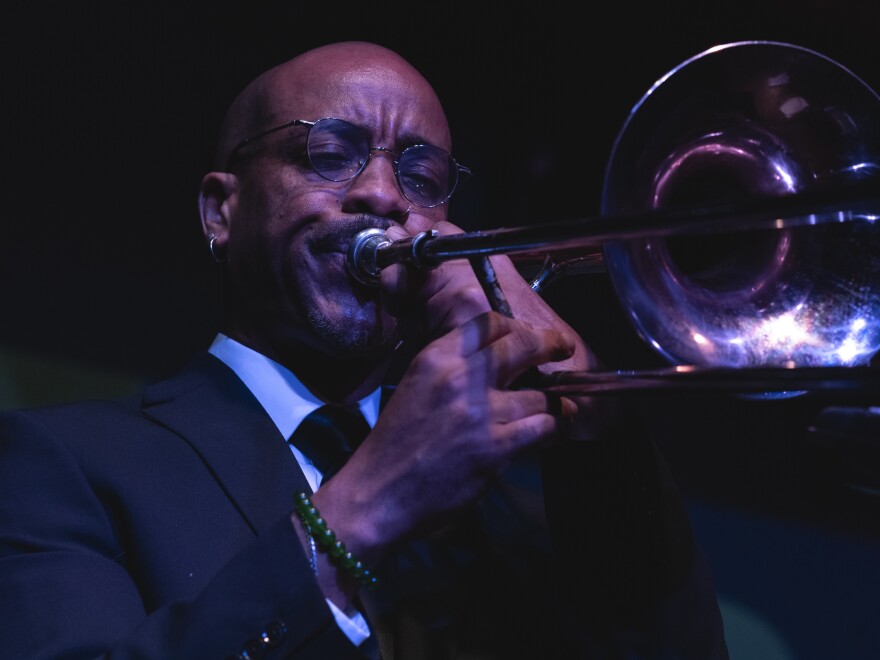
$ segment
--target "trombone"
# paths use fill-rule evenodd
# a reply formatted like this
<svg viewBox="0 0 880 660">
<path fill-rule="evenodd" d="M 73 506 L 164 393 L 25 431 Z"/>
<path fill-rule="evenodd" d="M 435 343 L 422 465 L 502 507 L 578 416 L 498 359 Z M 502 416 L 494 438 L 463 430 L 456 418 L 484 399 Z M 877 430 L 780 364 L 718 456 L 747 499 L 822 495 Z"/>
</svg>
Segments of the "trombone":
<svg viewBox="0 0 880 660">
<path fill-rule="evenodd" d="M 880 345 L 880 96 L 843 66 L 811 50 L 780 42 L 754 41 L 720 45 L 690 58 L 662 77 L 634 107 L 615 143 L 605 176 L 601 215 L 591 218 L 442 236 L 430 231 L 392 243 L 379 228 L 361 231 L 348 246 L 348 267 L 355 280 L 375 285 L 382 269 L 394 265 L 428 269 L 453 259 L 469 259 L 494 310 L 511 315 L 488 258 L 492 255 L 545 258 L 531 288 L 539 292 L 567 272 L 607 272 L 639 336 L 665 358 L 670 368 L 645 371 L 595 373 L 561 372 L 541 377 L 540 387 L 549 391 L 588 394 L 679 391 L 702 392 L 728 391 L 765 398 L 787 397 L 815 390 L 880 391 L 880 371 L 869 365 Z"/>
</svg>

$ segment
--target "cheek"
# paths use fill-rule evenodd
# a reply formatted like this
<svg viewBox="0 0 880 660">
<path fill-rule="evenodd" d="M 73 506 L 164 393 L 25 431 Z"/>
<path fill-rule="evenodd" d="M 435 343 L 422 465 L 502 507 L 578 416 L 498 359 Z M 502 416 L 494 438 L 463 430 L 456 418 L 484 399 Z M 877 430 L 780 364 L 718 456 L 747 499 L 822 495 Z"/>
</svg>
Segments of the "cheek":
<svg viewBox="0 0 880 660">
<path fill-rule="evenodd" d="M 339 195 L 334 191 L 318 190 L 302 185 L 285 185 L 281 182 L 275 186 L 263 186 L 258 194 L 242 197 L 231 238 L 239 240 L 242 256 L 246 258 L 248 250 L 254 250 L 254 257 L 293 248 L 297 242 L 297 235 L 314 223 L 335 215 L 339 207 Z"/>
<path fill-rule="evenodd" d="M 240 194 L 241 204 L 247 217 L 258 219 L 268 223 L 279 223 L 283 225 L 302 222 L 311 217 L 316 218 L 340 208 L 341 198 L 339 185 L 328 182 L 313 180 L 292 166 L 280 166 L 272 161 L 269 165 L 251 172 L 249 177 L 243 182 Z"/>
</svg>

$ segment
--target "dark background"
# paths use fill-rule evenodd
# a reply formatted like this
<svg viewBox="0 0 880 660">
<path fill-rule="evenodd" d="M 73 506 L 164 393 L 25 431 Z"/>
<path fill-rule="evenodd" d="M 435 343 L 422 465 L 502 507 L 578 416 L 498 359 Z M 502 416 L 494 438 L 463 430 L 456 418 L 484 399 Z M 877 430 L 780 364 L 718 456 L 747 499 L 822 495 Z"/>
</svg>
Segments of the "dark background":
<svg viewBox="0 0 880 660">
<path fill-rule="evenodd" d="M 3 9 L 3 219 L 0 232 L 0 346 L 6 357 L 0 388 L 18 388 L 17 405 L 124 390 L 171 373 L 212 338 L 216 314 L 215 271 L 199 229 L 196 201 L 199 180 L 210 164 L 214 140 L 226 105 L 247 81 L 270 66 L 324 41 L 353 38 L 378 41 L 401 52 L 426 74 L 446 103 L 458 158 L 475 171 L 452 202 L 451 217 L 467 229 L 483 229 L 597 215 L 605 165 L 619 130 L 633 106 L 659 77 L 687 58 L 721 42 L 764 39 L 804 45 L 842 63 L 876 89 L 880 88 L 876 2 L 845 0 L 631 3 L 542 2 L 515 9 L 507 3 L 455 2 L 438 3 L 215 2 L 126 4 L 106 2 L 12 5 Z M 851 431 L 832 441 L 812 430 L 820 412 L 832 405 L 880 406 L 880 397 L 868 391 L 850 400 L 810 395 L 773 403 L 729 397 L 633 398 L 633 403 L 651 426 L 692 505 L 699 533 L 718 573 L 732 637 L 764 643 L 752 653 L 738 640 L 739 658 L 880 658 L 880 636 L 872 622 L 880 580 L 880 506 L 861 486 L 874 485 L 880 462 L 870 444 L 854 452 Z M 548 292 L 548 299 L 586 336 L 610 367 L 627 368 L 658 364 L 627 324 L 607 281 L 595 276 L 572 281 Z M 119 376 L 95 384 L 95 372 Z M 74 365 L 63 372 L 50 365 Z"/>
</svg>

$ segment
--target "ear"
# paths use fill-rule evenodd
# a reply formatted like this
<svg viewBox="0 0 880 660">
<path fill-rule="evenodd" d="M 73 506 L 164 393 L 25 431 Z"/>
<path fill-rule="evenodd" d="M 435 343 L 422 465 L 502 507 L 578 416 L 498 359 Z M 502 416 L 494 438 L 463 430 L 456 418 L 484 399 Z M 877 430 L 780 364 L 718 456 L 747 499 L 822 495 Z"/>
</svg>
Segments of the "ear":
<svg viewBox="0 0 880 660">
<path fill-rule="evenodd" d="M 237 195 L 239 188 L 238 178 L 234 174 L 226 172 L 210 172 L 203 177 L 200 188 L 199 199 L 199 209 L 203 234 L 210 245 L 215 258 L 220 260 L 219 256 L 225 253 L 229 235 L 230 221 L 237 203 Z"/>
</svg>

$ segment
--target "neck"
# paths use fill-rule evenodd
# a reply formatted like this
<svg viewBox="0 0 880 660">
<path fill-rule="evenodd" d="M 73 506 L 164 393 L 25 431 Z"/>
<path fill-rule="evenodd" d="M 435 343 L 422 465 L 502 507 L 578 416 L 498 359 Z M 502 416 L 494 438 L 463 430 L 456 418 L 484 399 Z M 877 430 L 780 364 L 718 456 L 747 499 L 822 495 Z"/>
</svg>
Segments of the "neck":
<svg viewBox="0 0 880 660">
<path fill-rule="evenodd" d="M 287 341 L 280 347 L 261 341 L 260 337 L 251 336 L 226 326 L 221 332 L 289 369 L 312 393 L 327 402 L 352 403 L 360 400 L 385 383 L 396 355 L 395 351 L 388 348 L 375 350 L 363 355 L 349 356 L 340 356 L 305 343 Z"/>
<path fill-rule="evenodd" d="M 325 401 L 340 403 L 353 403 L 367 396 L 383 383 L 391 357 L 390 355 L 378 360 L 374 357 L 370 358 L 337 358 L 325 355 L 316 355 L 313 349 L 309 351 L 295 351 L 290 355 L 270 356 L 285 367 L 291 370 L 308 389 Z"/>
</svg>

